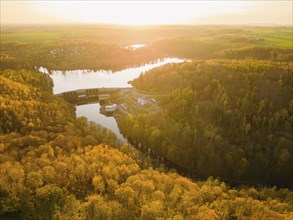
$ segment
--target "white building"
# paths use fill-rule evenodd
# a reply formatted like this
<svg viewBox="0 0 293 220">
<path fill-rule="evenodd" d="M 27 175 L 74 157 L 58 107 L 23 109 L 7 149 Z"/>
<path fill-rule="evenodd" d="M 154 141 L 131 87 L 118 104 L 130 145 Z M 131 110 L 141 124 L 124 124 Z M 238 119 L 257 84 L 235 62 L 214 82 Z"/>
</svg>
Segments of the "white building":
<svg viewBox="0 0 293 220">
<path fill-rule="evenodd" d="M 87 99 L 87 96 L 84 94 L 80 95 L 78 95 L 78 100 L 83 100 Z"/>
<path fill-rule="evenodd" d="M 137 100 L 138 104 L 140 104 L 142 106 L 146 104 L 147 103 L 146 100 L 142 99 L 143 98 L 138 98 Z"/>
<path fill-rule="evenodd" d="M 117 107 L 117 105 L 115 104 L 111 105 L 106 105 L 105 107 L 105 111 L 108 112 L 112 112 L 116 111 Z"/>
</svg>

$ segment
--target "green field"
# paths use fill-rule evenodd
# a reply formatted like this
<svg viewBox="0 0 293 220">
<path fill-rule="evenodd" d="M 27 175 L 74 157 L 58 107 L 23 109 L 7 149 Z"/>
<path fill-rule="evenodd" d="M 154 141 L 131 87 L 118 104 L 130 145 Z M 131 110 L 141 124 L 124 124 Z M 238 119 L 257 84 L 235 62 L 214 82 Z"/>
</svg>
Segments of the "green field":
<svg viewBox="0 0 293 220">
<path fill-rule="evenodd" d="M 249 36 L 259 39 L 264 39 L 264 41 L 262 41 L 256 42 L 256 45 L 263 46 L 272 46 L 288 48 L 292 48 L 293 46 L 293 35 L 292 28 L 267 28 L 263 29 L 252 29 L 250 33 L 246 34 Z"/>
<path fill-rule="evenodd" d="M 143 43 L 150 44 L 157 41 L 174 38 L 193 39 L 203 41 L 210 41 L 222 43 L 230 43 L 235 40 L 243 41 L 244 44 L 259 46 L 272 46 L 286 48 L 292 48 L 293 36 L 292 27 L 283 27 L 229 26 L 145 26 L 141 27 L 106 25 L 70 25 L 64 26 L 60 25 L 56 26 L 49 26 L 7 26 L 1 27 L 1 42 L 17 41 L 20 42 L 37 42 L 63 40 L 82 40 L 123 45 L 127 45 L 135 43 Z"/>
<path fill-rule="evenodd" d="M 198 37 L 192 39 L 197 39 L 203 41 L 216 42 L 224 44 L 229 44 L 237 42 L 239 43 L 248 44 L 252 46 L 270 46 L 284 48 L 293 48 L 293 33 L 292 28 L 288 27 L 252 27 L 248 28 L 247 27 L 243 28 L 239 28 L 239 31 L 236 31 L 236 29 L 228 29 L 216 30 L 212 33 Z"/>
<path fill-rule="evenodd" d="M 5 34 L 1 34 L 1 42 L 14 41 L 28 42 L 43 41 L 51 41 L 60 39 L 61 35 L 57 33 L 9 33 Z"/>
</svg>

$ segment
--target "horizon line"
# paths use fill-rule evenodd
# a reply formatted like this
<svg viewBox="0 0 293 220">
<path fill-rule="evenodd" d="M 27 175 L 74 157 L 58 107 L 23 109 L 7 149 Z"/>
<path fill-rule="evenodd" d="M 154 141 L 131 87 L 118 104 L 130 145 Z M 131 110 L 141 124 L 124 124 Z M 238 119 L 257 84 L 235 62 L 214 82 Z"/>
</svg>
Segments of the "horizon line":
<svg viewBox="0 0 293 220">
<path fill-rule="evenodd" d="M 226 23 L 220 24 L 215 24 L 211 23 L 211 24 L 206 23 L 200 24 L 175 24 L 177 23 L 171 24 L 163 24 L 165 23 L 159 24 L 140 24 L 142 25 L 136 24 L 131 24 L 111 23 L 106 23 L 86 22 L 61 22 L 63 23 L 57 22 L 59 23 L 51 22 L 40 23 L 18 22 L 0 22 L 1 25 L 31 25 L 29 26 L 38 25 L 86 25 L 84 26 L 89 25 L 112 26 L 120 26 L 137 27 L 158 26 L 289 26 L 293 27 L 293 24 L 277 23 L 267 23 L 263 22 L 259 23 L 249 23 L 229 24 L 224 24 Z"/>
</svg>

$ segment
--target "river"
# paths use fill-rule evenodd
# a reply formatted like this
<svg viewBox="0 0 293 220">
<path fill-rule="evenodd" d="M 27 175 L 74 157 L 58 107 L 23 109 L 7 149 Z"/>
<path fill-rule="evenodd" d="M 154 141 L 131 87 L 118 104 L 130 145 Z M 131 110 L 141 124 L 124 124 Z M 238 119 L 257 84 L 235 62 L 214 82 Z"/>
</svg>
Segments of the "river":
<svg viewBox="0 0 293 220">
<path fill-rule="evenodd" d="M 127 68 L 120 71 L 113 72 L 110 70 L 100 70 L 96 71 L 88 70 L 70 70 L 66 71 L 54 70 L 50 71 L 50 77 L 52 78 L 54 84 L 53 93 L 56 94 L 64 92 L 69 91 L 80 89 L 95 88 L 99 88 L 128 87 L 132 86 L 127 82 L 138 77 L 140 74 L 152 69 L 163 65 L 169 63 L 180 63 L 186 61 L 178 58 L 164 58 L 151 63 L 136 67 Z M 120 132 L 116 121 L 114 117 L 107 117 L 100 113 L 100 103 L 94 104 L 88 104 L 84 105 L 76 106 L 76 113 L 77 117 L 84 116 L 90 121 L 93 121 L 113 131 L 119 139 L 123 142 L 127 141 Z M 46 68 L 40 66 L 39 71 L 48 74 L 49 72 Z"/>
</svg>

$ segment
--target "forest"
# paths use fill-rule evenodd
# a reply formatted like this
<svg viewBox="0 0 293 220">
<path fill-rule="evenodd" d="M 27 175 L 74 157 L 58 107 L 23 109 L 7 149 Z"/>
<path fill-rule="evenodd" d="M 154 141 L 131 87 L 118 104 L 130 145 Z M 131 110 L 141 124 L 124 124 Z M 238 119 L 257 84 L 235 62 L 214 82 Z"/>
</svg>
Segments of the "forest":
<svg viewBox="0 0 293 220">
<path fill-rule="evenodd" d="M 132 66 L 150 62 L 160 56 L 154 54 L 151 49 L 144 48 L 134 51 L 122 48 L 114 44 L 105 44 L 97 42 L 69 41 L 64 42 L 44 42 L 40 43 L 34 42 L 30 43 L 16 42 L 8 42 L 1 45 L 1 49 L 4 55 L 13 57 L 17 60 L 18 68 L 30 68 L 45 66 L 51 70 L 64 70 L 87 69 L 91 69 L 95 70 L 102 69 L 106 69 L 117 70 Z"/>
<path fill-rule="evenodd" d="M 204 54 L 200 60 L 178 64 L 170 64 L 151 70 L 130 83 L 137 89 L 154 92 L 166 92 L 170 94 L 160 102 L 161 112 L 127 116 L 118 121 L 121 130 L 129 140 L 129 144 L 121 145 L 113 132 L 82 117 L 76 117 L 74 107 L 52 93 L 53 83 L 49 75 L 35 71 L 35 65 L 42 65 L 50 69 L 85 68 L 115 68 L 121 65 L 133 65 L 170 53 L 176 55 L 177 51 L 145 48 L 140 51 L 127 51 L 116 46 L 95 42 L 51 42 L 10 42 L 1 43 L 0 71 L 0 219 L 146 219 L 208 220 L 217 219 L 273 219 L 288 220 L 293 218 L 292 165 L 292 113 L 293 109 L 292 94 L 292 50 L 280 47 L 264 48 L 257 45 L 246 45 L 244 49 L 221 47 Z M 152 159 L 139 151 L 131 143 L 152 149 L 170 161 L 189 170 L 192 176 L 184 176 L 172 169 L 162 166 L 158 168 L 152 165 Z M 258 50 L 267 51 L 264 56 L 258 54 Z M 196 55 L 182 53 L 185 58 Z M 155 42 L 162 40 L 162 35 L 158 35 Z M 118 53 L 122 57 L 113 61 Z M 178 41 L 179 36 L 175 36 L 174 41 Z M 229 183 L 238 183 L 236 187 Z"/>
<path fill-rule="evenodd" d="M 148 91 L 159 91 L 170 92 L 170 96 L 161 103 L 162 110 L 158 114 L 129 116 L 121 121 L 121 128 L 128 138 L 156 150 L 159 154 L 197 174 L 217 176 L 229 181 L 284 186 L 291 186 L 292 182 L 293 153 L 292 148 L 292 116 L 293 98 L 292 94 L 293 77 L 292 73 L 293 67 L 292 63 L 251 60 L 247 61 L 213 60 L 208 60 L 179 64 L 169 64 L 150 71 L 131 82 L 135 88 Z"/>
</svg>

